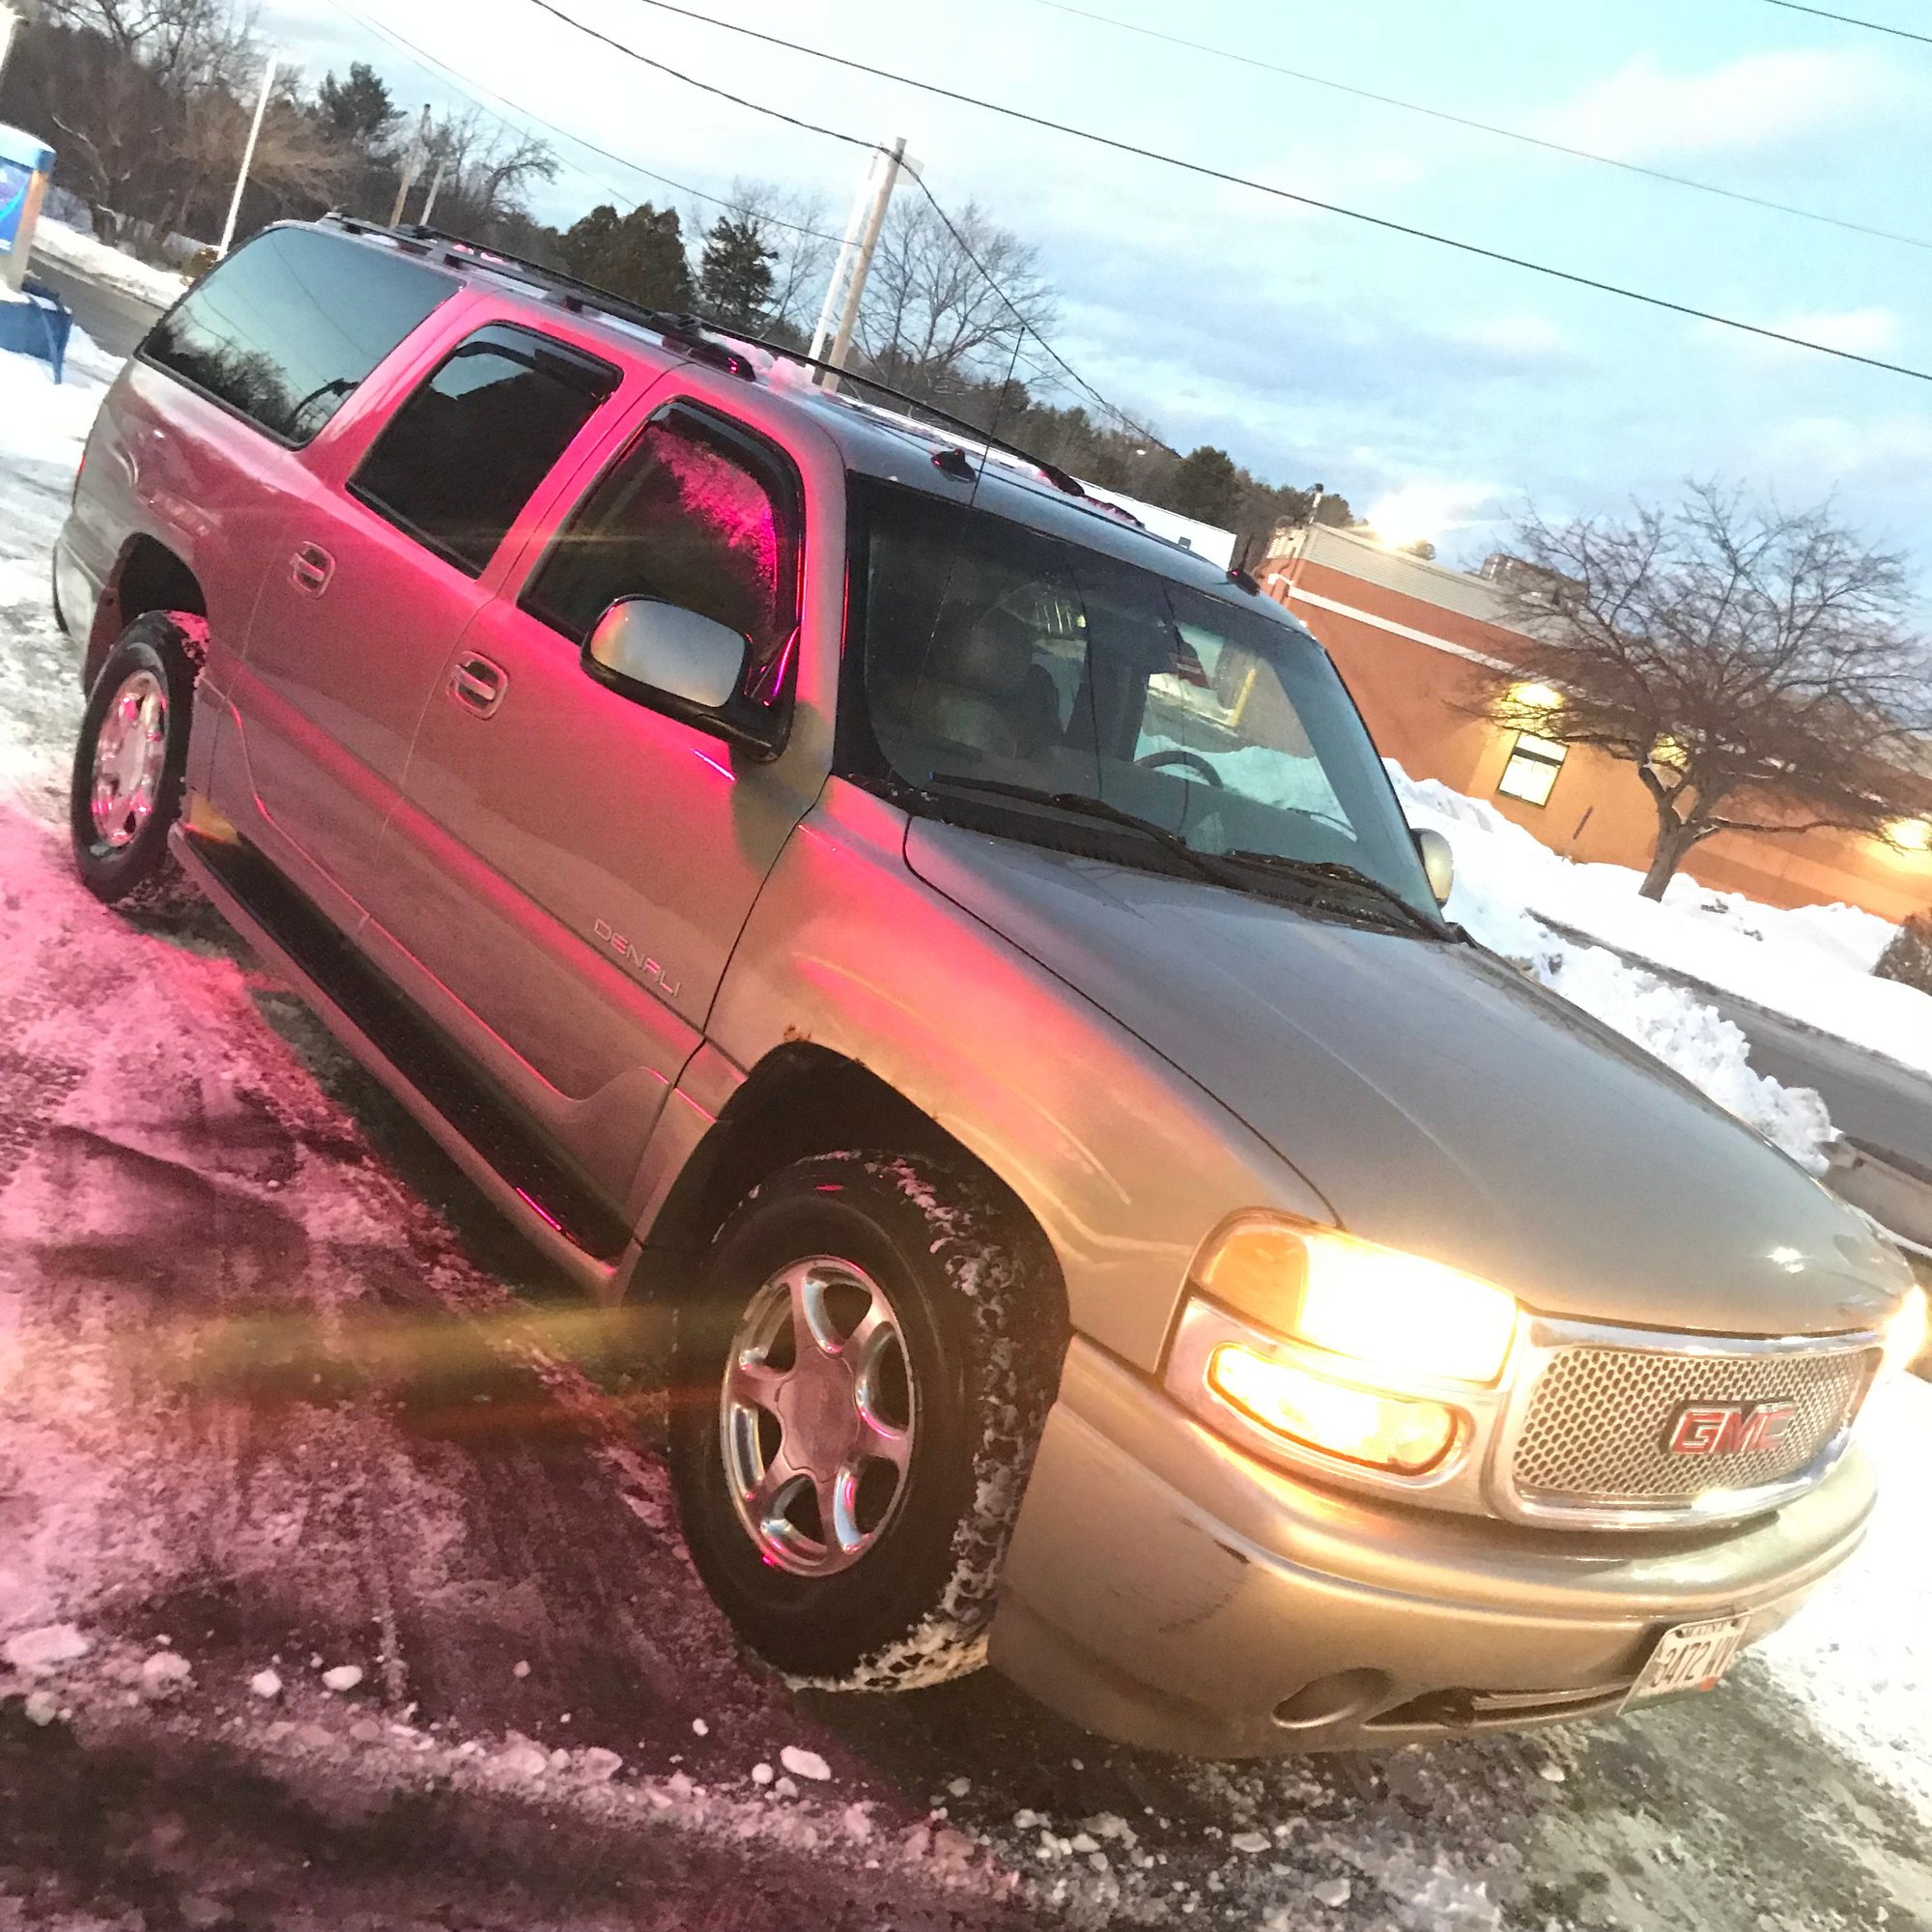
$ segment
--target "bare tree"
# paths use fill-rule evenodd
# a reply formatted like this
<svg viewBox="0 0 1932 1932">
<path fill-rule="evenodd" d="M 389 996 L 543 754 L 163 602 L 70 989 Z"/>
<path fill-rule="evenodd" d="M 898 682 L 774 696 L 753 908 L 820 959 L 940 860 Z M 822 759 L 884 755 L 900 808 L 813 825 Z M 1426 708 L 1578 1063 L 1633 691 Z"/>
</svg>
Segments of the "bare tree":
<svg viewBox="0 0 1932 1932">
<path fill-rule="evenodd" d="M 444 116 L 434 124 L 427 144 L 427 158 L 411 202 L 418 210 L 439 169 L 443 177 L 434 212 L 435 225 L 480 241 L 493 240 L 505 222 L 526 213 L 529 191 L 538 184 L 554 180 L 560 164 L 548 143 L 497 122 L 488 123 L 480 111 L 473 108 L 458 116 Z"/>
<path fill-rule="evenodd" d="M 1641 892 L 1657 899 L 1694 845 L 1721 831 L 1788 833 L 1826 828 L 1872 830 L 1932 803 L 1918 734 L 1932 721 L 1932 665 L 1925 642 L 1906 626 L 1911 595 L 1903 558 L 1870 547 L 1838 522 L 1829 504 L 1794 513 L 1714 484 L 1694 484 L 1673 507 L 1636 506 L 1626 519 L 1577 519 L 1554 526 L 1532 511 L 1516 530 L 1514 565 L 1499 574 L 1509 621 L 1527 639 L 1510 667 L 1486 675 L 1482 704 L 1498 723 L 1569 745 L 1591 745 L 1634 765 L 1657 811 L 1657 839 Z"/>
<path fill-rule="evenodd" d="M 976 202 L 965 203 L 949 224 L 930 201 L 909 189 L 890 213 L 874 258 L 861 311 L 859 337 L 866 357 L 882 381 L 937 397 L 981 376 L 1005 377 L 1018 344 L 1029 330 L 1045 331 L 1053 326 L 1056 300 L 1039 269 L 1037 249 L 996 223 Z"/>
</svg>

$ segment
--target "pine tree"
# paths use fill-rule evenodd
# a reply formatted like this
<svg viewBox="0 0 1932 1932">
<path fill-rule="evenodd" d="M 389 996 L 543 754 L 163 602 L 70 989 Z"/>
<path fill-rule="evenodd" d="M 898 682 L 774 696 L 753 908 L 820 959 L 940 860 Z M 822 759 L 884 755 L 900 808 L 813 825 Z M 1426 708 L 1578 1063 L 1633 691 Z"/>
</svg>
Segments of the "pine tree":
<svg viewBox="0 0 1932 1932">
<path fill-rule="evenodd" d="M 564 267 L 571 273 L 613 295 L 648 306 L 683 310 L 692 305 L 693 292 L 678 213 L 673 210 L 658 211 L 646 202 L 621 216 L 610 203 L 597 206 L 562 235 L 560 248 Z"/>
<path fill-rule="evenodd" d="M 764 322 L 773 288 L 773 266 L 778 252 L 766 245 L 755 223 L 721 215 L 705 236 L 697 290 L 708 312 L 724 325 L 753 329 Z"/>
<path fill-rule="evenodd" d="M 1177 513 L 1221 528 L 1233 529 L 1238 520 L 1240 507 L 1240 475 L 1228 453 L 1218 448 L 1203 444 L 1183 458 L 1174 472 L 1164 497 L 1165 505 Z"/>
</svg>

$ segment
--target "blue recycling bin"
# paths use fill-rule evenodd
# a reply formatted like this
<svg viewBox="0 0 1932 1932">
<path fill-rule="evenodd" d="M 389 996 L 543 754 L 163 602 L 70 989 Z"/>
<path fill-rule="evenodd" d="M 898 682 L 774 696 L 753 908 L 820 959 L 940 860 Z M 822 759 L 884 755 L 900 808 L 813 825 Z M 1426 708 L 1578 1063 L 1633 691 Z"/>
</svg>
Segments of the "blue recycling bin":
<svg viewBox="0 0 1932 1932">
<path fill-rule="evenodd" d="M 0 124 L 0 286 L 17 292 L 24 283 L 35 226 L 53 168 L 56 154 L 38 137 Z"/>
<path fill-rule="evenodd" d="M 0 350 L 33 355 L 50 362 L 56 384 L 63 380 L 65 355 L 72 326 L 72 315 L 57 292 L 29 276 L 20 297 L 11 298 L 0 289 Z"/>
</svg>

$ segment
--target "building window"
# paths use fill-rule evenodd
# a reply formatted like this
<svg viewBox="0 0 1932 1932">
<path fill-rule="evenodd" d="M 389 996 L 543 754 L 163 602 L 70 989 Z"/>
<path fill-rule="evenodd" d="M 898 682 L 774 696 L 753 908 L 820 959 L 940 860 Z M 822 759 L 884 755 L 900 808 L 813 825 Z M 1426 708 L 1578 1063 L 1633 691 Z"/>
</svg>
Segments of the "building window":
<svg viewBox="0 0 1932 1932">
<path fill-rule="evenodd" d="M 1538 807 L 1546 806 L 1568 753 L 1566 746 L 1527 732 L 1519 733 L 1496 787 L 1497 792 Z"/>
</svg>

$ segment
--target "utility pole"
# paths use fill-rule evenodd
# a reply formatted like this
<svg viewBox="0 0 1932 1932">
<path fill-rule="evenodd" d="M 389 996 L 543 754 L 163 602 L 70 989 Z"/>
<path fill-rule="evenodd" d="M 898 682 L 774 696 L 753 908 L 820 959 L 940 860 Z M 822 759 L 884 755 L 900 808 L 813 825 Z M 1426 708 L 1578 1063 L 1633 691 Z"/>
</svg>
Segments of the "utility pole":
<svg viewBox="0 0 1932 1932">
<path fill-rule="evenodd" d="M 0 75 L 4 74 L 12 41 L 18 22 L 14 14 L 8 7 L 0 6 Z"/>
<path fill-rule="evenodd" d="M 218 259 L 225 257 L 233 243 L 244 191 L 256 151 L 260 133 L 269 105 L 278 66 L 278 54 L 271 52 L 267 63 L 262 87 L 245 144 L 240 170 L 216 254 Z"/>
<path fill-rule="evenodd" d="M 870 179 L 871 194 L 854 250 L 854 229 L 859 226 L 859 208 L 855 209 L 814 340 L 812 354 L 819 356 L 830 313 L 837 307 L 838 321 L 831 346 L 823 357 L 833 368 L 821 380 L 826 390 L 836 393 L 849 350 L 866 284 L 889 205 L 905 157 L 906 138 L 899 137 L 891 151 L 875 149 Z M 843 291 L 842 303 L 838 303 L 839 272 L 851 257 L 851 272 Z"/>
<path fill-rule="evenodd" d="M 429 226 L 438 198 L 445 178 L 447 163 L 446 158 L 439 160 L 427 196 L 419 222 L 424 228 Z"/>
<path fill-rule="evenodd" d="M 431 107 L 426 102 L 422 109 L 418 127 L 407 155 L 397 194 L 388 225 L 393 228 L 400 225 L 408 197 L 427 148 L 431 123 Z"/>
<path fill-rule="evenodd" d="M 1306 523 L 1286 575 L 1285 597 L 1293 595 L 1298 587 L 1308 550 L 1312 542 L 1319 515 L 1325 494 L 1324 486 L 1319 482 L 1314 486 Z"/>
</svg>

